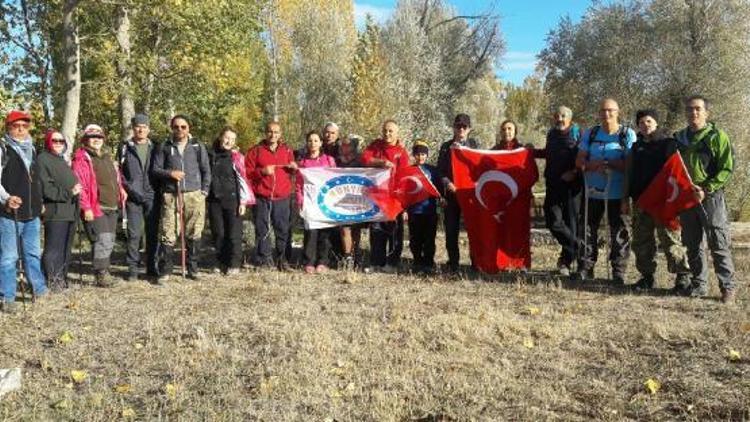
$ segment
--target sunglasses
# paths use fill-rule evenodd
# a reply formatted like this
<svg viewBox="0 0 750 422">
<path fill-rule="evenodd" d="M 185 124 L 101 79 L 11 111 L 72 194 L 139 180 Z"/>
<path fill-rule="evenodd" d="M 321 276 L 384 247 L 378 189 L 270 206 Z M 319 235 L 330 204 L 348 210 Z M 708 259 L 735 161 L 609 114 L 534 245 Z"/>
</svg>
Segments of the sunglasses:
<svg viewBox="0 0 750 422">
<path fill-rule="evenodd" d="M 58 143 L 65 144 L 65 139 L 61 138 L 53 138 L 51 139 L 52 143 Z"/>
<path fill-rule="evenodd" d="M 174 125 L 173 124 L 172 129 L 177 129 L 184 130 L 188 129 L 188 126 L 186 125 Z"/>
</svg>

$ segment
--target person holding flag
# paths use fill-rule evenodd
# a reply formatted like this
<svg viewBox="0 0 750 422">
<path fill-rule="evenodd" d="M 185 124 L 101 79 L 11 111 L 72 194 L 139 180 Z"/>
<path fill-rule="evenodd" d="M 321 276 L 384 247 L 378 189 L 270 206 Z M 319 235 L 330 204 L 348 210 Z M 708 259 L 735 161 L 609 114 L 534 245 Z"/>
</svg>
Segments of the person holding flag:
<svg viewBox="0 0 750 422">
<path fill-rule="evenodd" d="M 429 147 L 425 140 L 419 139 L 414 142 L 412 150 L 415 163 L 411 168 L 418 169 L 421 177 L 405 176 L 400 179 L 399 186 L 403 188 L 404 196 L 426 192 L 430 189 L 432 194 L 408 207 L 409 246 L 413 257 L 413 271 L 429 274 L 433 273 L 435 266 L 434 257 L 436 248 L 435 243 L 438 217 L 437 212 L 437 201 L 438 193 L 435 186 L 440 179 L 437 168 L 426 163 L 428 157 Z M 411 182 L 412 187 L 405 182 Z M 431 185 L 426 187 L 425 182 Z"/>
<path fill-rule="evenodd" d="M 688 126 L 676 134 L 685 164 L 695 186 L 694 195 L 699 204 L 689 209 L 680 215 L 683 241 L 687 249 L 688 258 L 692 274 L 691 297 L 704 297 L 708 292 L 708 263 L 703 242 L 705 236 L 713 258 L 714 268 L 721 290 L 721 299 L 723 303 L 730 303 L 734 301 L 736 290 L 734 279 L 734 265 L 730 249 L 731 239 L 728 214 L 724 194 L 724 188 L 730 178 L 734 168 L 733 149 L 728 135 L 713 123 L 708 121 L 710 103 L 704 96 L 696 95 L 685 99 L 685 109 Z"/>
<path fill-rule="evenodd" d="M 372 269 L 378 269 L 388 273 L 394 273 L 398 271 L 403 245 L 404 213 L 399 213 L 394 221 L 374 222 L 370 229 L 371 263 Z M 382 127 L 382 137 L 370 143 L 363 153 L 361 159 L 363 166 L 387 168 L 392 170 L 392 175 L 409 166 L 409 157 L 407 152 L 401 144 L 399 137 L 399 128 L 394 120 L 386 120 Z"/>
<path fill-rule="evenodd" d="M 658 115 L 655 109 L 643 109 L 635 113 L 639 131 L 637 141 L 633 146 L 631 156 L 627 159 L 626 195 L 622 203 L 622 214 L 630 214 L 630 204 L 628 196 L 637 204 L 632 210 L 632 230 L 633 234 L 632 249 L 635 255 L 635 265 L 641 277 L 634 287 L 638 289 L 652 289 L 655 284 L 654 274 L 657 266 L 656 259 L 657 247 L 654 232 L 657 234 L 661 247 L 665 253 L 669 272 L 676 275 L 674 291 L 681 292 L 688 288 L 690 283 L 690 271 L 685 247 L 681 244 L 680 229 L 671 224 L 664 224 L 649 213 L 650 209 L 640 208 L 648 199 L 646 192 L 652 183 L 662 183 L 665 188 L 672 175 L 660 178 L 659 176 L 668 160 L 676 154 L 679 160 L 677 141 L 658 128 Z M 656 209 L 665 209 L 664 202 L 672 197 L 672 193 L 661 194 L 657 198 Z M 689 179 L 681 166 L 677 170 L 682 174 L 684 179 Z M 638 202 L 642 195 L 644 202 Z"/>
</svg>

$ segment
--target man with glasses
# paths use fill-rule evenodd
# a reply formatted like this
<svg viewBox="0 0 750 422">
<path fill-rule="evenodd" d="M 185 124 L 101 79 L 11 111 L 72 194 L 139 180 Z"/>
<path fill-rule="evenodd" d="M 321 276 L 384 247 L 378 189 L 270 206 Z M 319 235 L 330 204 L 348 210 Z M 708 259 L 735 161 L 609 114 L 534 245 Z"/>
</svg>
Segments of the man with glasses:
<svg viewBox="0 0 750 422">
<path fill-rule="evenodd" d="M 145 226 L 146 250 L 146 265 L 147 275 L 154 277 L 158 276 L 155 257 L 158 240 L 159 209 L 154 206 L 155 193 L 149 173 L 154 147 L 149 137 L 150 129 L 150 122 L 148 116 L 141 114 L 136 114 L 131 120 L 131 125 L 133 132 L 132 138 L 124 143 L 118 152 L 118 160 L 125 190 L 128 194 L 125 209 L 128 223 L 127 228 L 127 256 L 128 274 L 126 280 L 130 281 L 137 280 L 140 260 L 140 244 L 143 230 Z"/>
<path fill-rule="evenodd" d="M 680 217 L 682 228 L 682 239 L 687 249 L 688 260 L 692 274 L 692 284 L 688 293 L 692 297 L 704 297 L 708 292 L 708 264 L 703 241 L 705 237 L 712 256 L 715 273 L 721 289 L 721 300 L 725 303 L 733 303 L 736 294 L 733 259 L 731 253 L 731 239 L 728 214 L 724 196 L 724 188 L 734 170 L 733 149 L 728 135 L 713 123 L 708 121 L 710 103 L 705 97 L 697 95 L 688 98 L 685 102 L 685 109 L 688 126 L 676 134 L 685 164 L 694 184 L 695 195 L 700 204 L 684 212 Z"/>
<path fill-rule="evenodd" d="M 636 139 L 635 131 L 619 123 L 619 106 L 615 100 L 609 98 L 600 102 L 599 115 L 600 123 L 586 131 L 583 135 L 576 160 L 576 167 L 584 173 L 585 184 L 584 213 L 584 250 L 578 264 L 576 278 L 594 279 L 594 267 L 598 257 L 598 231 L 605 209 L 610 232 L 610 252 L 609 256 L 612 272 L 612 280 L 616 285 L 624 286 L 629 250 L 629 234 L 622 213 L 621 203 L 624 197 L 624 188 L 626 160 Z"/>
<path fill-rule="evenodd" d="M 18 306 L 15 302 L 17 286 L 17 262 L 19 258 L 19 245 L 22 245 L 24 272 L 26 277 L 31 284 L 35 297 L 40 298 L 47 293 L 46 282 L 41 269 L 40 218 L 42 207 L 42 192 L 38 169 L 37 155 L 30 134 L 31 116 L 24 111 L 12 110 L 5 119 L 6 135 L 0 143 L 0 206 L 0 300 L 3 312 L 14 313 L 18 311 Z"/>
<path fill-rule="evenodd" d="M 209 158 L 204 144 L 190 136 L 190 123 L 185 115 L 176 115 L 171 120 L 172 137 L 164 142 L 154 156 L 152 167 L 152 175 L 162 182 L 163 202 L 161 213 L 161 239 L 162 245 L 158 268 L 160 282 L 167 280 L 171 274 L 173 267 L 172 256 L 179 229 L 185 237 L 187 245 L 187 277 L 193 280 L 198 279 L 198 262 L 199 242 L 205 222 L 206 197 L 209 191 L 211 178 Z"/>
<path fill-rule="evenodd" d="M 440 146 L 438 158 L 438 172 L 442 177 L 442 186 L 438 186 L 442 191 L 445 201 L 444 213 L 445 243 L 448 255 L 447 270 L 452 273 L 458 273 L 460 257 L 458 242 L 460 228 L 461 212 L 455 193 L 456 188 L 453 182 L 451 155 L 451 148 L 458 146 L 468 147 L 474 149 L 480 147 L 475 139 L 468 137 L 471 131 L 471 120 L 468 114 L 459 114 L 454 118 L 453 129 L 453 137 Z"/>
</svg>

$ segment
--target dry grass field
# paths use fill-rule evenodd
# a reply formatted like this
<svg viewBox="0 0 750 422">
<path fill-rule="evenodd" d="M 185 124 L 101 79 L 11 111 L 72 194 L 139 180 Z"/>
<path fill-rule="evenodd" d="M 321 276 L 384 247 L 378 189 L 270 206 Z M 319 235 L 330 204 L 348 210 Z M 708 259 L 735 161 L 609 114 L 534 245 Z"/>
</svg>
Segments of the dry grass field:
<svg viewBox="0 0 750 422">
<path fill-rule="evenodd" d="M 0 399 L 0 420 L 197 420 L 433 421 L 504 420 L 750 420 L 750 295 L 746 286 L 750 254 L 737 250 L 738 280 L 742 287 L 735 306 L 721 305 L 715 285 L 710 299 L 694 300 L 670 296 L 665 289 L 644 295 L 609 287 L 605 280 L 576 284 L 551 278 L 543 272 L 554 267 L 556 248 L 536 246 L 532 273 L 469 279 L 332 272 L 324 276 L 306 276 L 300 273 L 246 272 L 234 278 L 205 275 L 200 282 L 173 281 L 159 289 L 138 281 L 108 289 L 82 287 L 54 296 L 16 316 L 0 315 L 0 368 L 23 368 L 23 388 Z M 659 287 L 671 288 L 671 278 L 660 272 Z M 597 274 L 606 273 L 601 262 Z"/>
</svg>

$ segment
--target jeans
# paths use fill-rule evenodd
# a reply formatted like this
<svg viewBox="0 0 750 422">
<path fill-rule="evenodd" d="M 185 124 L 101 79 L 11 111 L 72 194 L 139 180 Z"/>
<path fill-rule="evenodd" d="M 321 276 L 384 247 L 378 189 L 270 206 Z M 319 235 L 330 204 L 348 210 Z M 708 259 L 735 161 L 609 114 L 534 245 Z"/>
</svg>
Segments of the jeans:
<svg viewBox="0 0 750 422">
<path fill-rule="evenodd" d="M 40 259 L 41 255 L 40 234 L 41 223 L 39 217 L 31 220 L 17 222 L 18 234 L 21 238 L 23 253 L 23 264 L 25 277 L 32 287 L 34 294 L 38 296 L 43 295 L 47 290 L 44 276 L 42 272 Z M 16 227 L 14 220 L 0 216 L 0 285 L 2 289 L 2 301 L 11 302 L 15 301 L 17 286 L 17 273 L 18 249 Z"/>
</svg>

